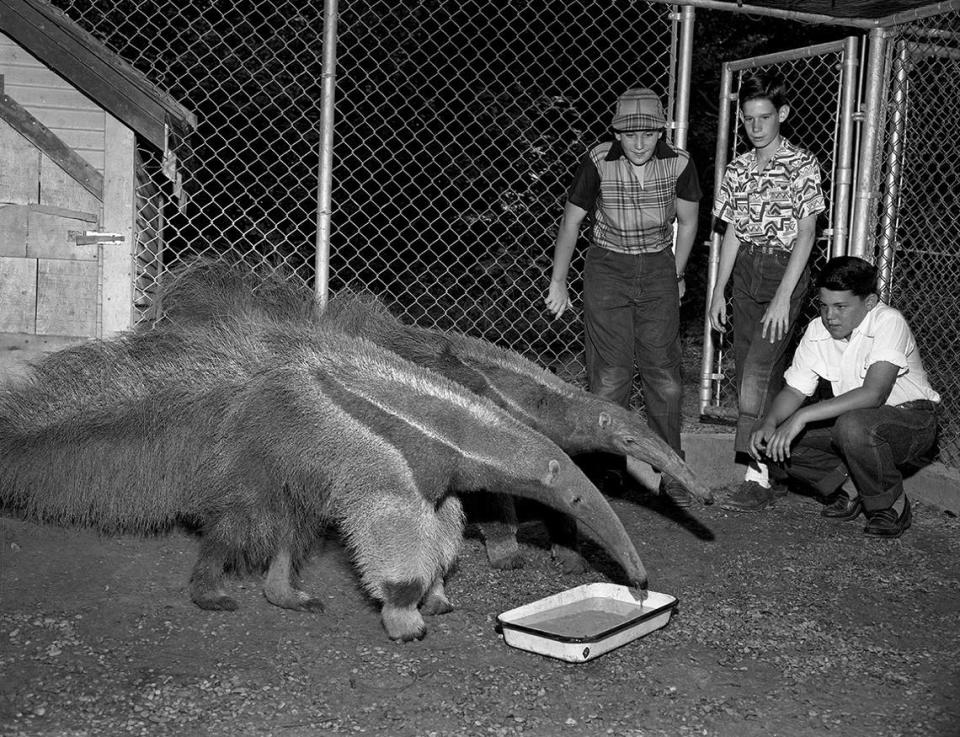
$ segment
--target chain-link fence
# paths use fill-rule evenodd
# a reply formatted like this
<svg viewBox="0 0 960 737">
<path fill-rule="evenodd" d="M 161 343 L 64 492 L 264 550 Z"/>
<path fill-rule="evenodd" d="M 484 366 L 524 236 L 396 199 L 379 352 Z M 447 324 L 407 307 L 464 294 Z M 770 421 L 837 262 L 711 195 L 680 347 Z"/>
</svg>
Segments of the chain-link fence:
<svg viewBox="0 0 960 737">
<path fill-rule="evenodd" d="M 388 295 L 404 315 L 418 322 L 466 332 L 519 350 L 543 364 L 561 369 L 579 365 L 582 337 L 577 316 L 550 323 L 543 308 L 553 244 L 567 186 L 585 149 L 607 133 L 616 96 L 632 85 L 650 86 L 667 101 L 671 88 L 673 25 L 669 7 L 617 2 L 480 2 L 419 4 L 413 12 L 359 13 L 346 9 L 340 21 L 338 113 L 331 285 L 356 283 Z M 579 258 L 570 276 L 576 293 Z"/>
<path fill-rule="evenodd" d="M 672 108 L 678 15 L 670 5 L 618 2 L 440 2 L 368 0 L 341 4 L 339 14 L 330 257 L 330 289 L 359 285 L 381 294 L 406 318 L 441 328 L 454 328 L 510 346 L 551 367 L 577 366 L 582 341 L 578 316 L 548 323 L 542 304 L 556 230 L 568 182 L 585 148 L 606 134 L 616 96 L 637 84 L 654 88 Z M 138 302 L 145 310 L 155 278 L 163 269 L 194 255 L 224 254 L 256 264 L 266 263 L 310 284 L 317 244 L 323 5 L 283 0 L 269 4 L 240 0 L 182 4 L 163 0 L 57 0 L 66 13 L 197 114 L 200 124 L 183 164 L 189 206 L 179 210 L 169 197 L 163 202 L 155 181 L 143 181 L 141 193 L 149 196 L 140 243 Z M 145 171 L 160 172 L 159 157 L 143 149 Z M 572 289 L 578 293 L 579 258 L 571 270 Z"/>
<path fill-rule="evenodd" d="M 904 313 L 914 332 L 931 381 L 942 397 L 939 460 L 954 467 L 960 466 L 960 316 L 956 289 L 960 281 L 960 12 L 953 12 L 895 28 L 888 44 L 888 88 L 879 149 L 882 163 L 878 170 L 878 198 L 875 257 L 882 274 L 882 297 Z"/>
<path fill-rule="evenodd" d="M 818 218 L 816 239 L 809 262 L 813 276 L 832 255 L 835 209 L 832 205 L 837 201 L 838 146 L 844 76 L 844 58 L 851 50 L 842 42 L 728 63 L 730 88 L 721 90 L 721 105 L 729 106 L 729 134 L 719 136 L 720 141 L 729 141 L 729 152 L 718 152 L 717 165 L 720 171 L 736 156 L 750 148 L 749 142 L 742 133 L 738 118 L 737 94 L 744 76 L 759 70 L 774 70 L 786 84 L 790 113 L 780 129 L 785 138 L 811 152 L 820 163 L 823 189 L 829 209 Z M 727 331 L 723 333 L 712 332 L 705 322 L 703 374 L 701 384 L 701 418 L 709 422 L 734 423 L 737 415 L 737 392 L 733 350 L 733 329 L 732 308 L 728 305 Z M 816 315 L 815 294 L 811 288 L 798 323 L 801 327 Z M 713 233 L 710 259 L 715 262 L 719 257 L 722 233 Z M 712 291 L 716 278 L 710 278 L 708 294 Z"/>
<path fill-rule="evenodd" d="M 383 294 L 405 317 L 432 326 L 454 328 L 510 346 L 573 379 L 579 369 L 582 340 L 579 315 L 549 322 L 540 303 L 567 184 L 583 151 L 606 133 L 614 98 L 630 85 L 654 88 L 673 111 L 679 17 L 674 6 L 641 2 L 442 2 L 366 0 L 340 4 L 330 251 L 331 289 L 358 284 Z M 187 202 L 178 203 L 162 174 L 159 154 L 142 146 L 141 210 L 136 283 L 137 306 L 144 311 L 161 271 L 195 255 L 228 255 L 312 283 L 317 245 L 324 8 L 320 2 L 221 0 L 187 4 L 165 0 L 53 0 L 56 6 L 198 115 L 199 127 L 181 156 Z M 878 259 L 885 267 L 887 295 L 913 322 L 934 382 L 944 397 L 942 459 L 960 465 L 960 416 L 956 372 L 959 321 L 952 287 L 960 273 L 957 200 L 959 160 L 958 18 L 956 11 L 896 29 L 890 48 L 890 114 L 885 124 L 877 213 Z M 841 56 L 830 54 L 777 63 L 792 88 L 787 134 L 817 155 L 832 202 Z M 716 393 L 710 403 L 721 415 L 735 406 L 730 359 L 722 349 L 706 378 Z M 579 257 L 571 269 L 572 291 L 579 298 Z M 821 237 L 814 265 L 822 261 L 828 244 Z"/>
</svg>

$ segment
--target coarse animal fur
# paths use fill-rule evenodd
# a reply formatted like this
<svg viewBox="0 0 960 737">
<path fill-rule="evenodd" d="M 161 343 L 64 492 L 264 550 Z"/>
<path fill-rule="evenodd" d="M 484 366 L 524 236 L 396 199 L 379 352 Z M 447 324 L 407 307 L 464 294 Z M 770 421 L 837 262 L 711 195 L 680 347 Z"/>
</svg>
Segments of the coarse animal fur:
<svg viewBox="0 0 960 737">
<path fill-rule="evenodd" d="M 598 451 L 616 452 L 650 465 L 677 479 L 705 504 L 713 501 L 710 489 L 700 482 L 686 463 L 661 439 L 651 432 L 640 416 L 563 380 L 514 351 L 455 332 L 443 332 L 402 323 L 373 295 L 346 291 L 332 298 L 322 314 L 309 291 L 296 281 L 286 281 L 274 274 L 265 275 L 217 261 L 202 261 L 171 274 L 161 289 L 156 318 L 159 322 L 185 325 L 213 323 L 229 314 L 250 323 L 284 321 L 332 324 L 347 333 L 367 338 L 405 358 L 451 378 L 477 394 L 488 397 L 524 423 L 548 436 L 570 455 Z M 481 524 L 491 565 L 507 569 L 523 564 L 516 540 L 516 513 L 510 497 L 492 497 Z M 576 550 L 575 532 L 560 519 L 546 517 L 554 542 L 554 552 L 567 572 L 582 570 L 584 563 Z"/>
<path fill-rule="evenodd" d="M 315 326 L 301 334 L 253 332 L 229 321 L 200 329 L 161 330 L 68 348 L 44 358 L 28 379 L 0 389 L 0 505 L 30 518 L 132 532 L 161 531 L 183 521 L 201 529 L 200 555 L 189 580 L 192 600 L 205 609 L 235 609 L 237 604 L 224 590 L 224 569 L 233 566 L 267 566 L 264 596 L 279 607 L 321 611 L 321 601 L 294 586 L 294 574 L 325 526 L 335 522 L 352 554 L 367 592 L 382 602 L 381 617 L 390 638 L 408 641 L 426 634 L 422 616 L 450 610 L 442 582 L 460 547 L 463 519 L 460 501 L 448 491 L 506 490 L 555 507 L 581 521 L 622 567 L 630 584 L 645 588 L 647 575 L 628 535 L 600 493 L 554 443 L 461 386 L 365 341 Z"/>
</svg>

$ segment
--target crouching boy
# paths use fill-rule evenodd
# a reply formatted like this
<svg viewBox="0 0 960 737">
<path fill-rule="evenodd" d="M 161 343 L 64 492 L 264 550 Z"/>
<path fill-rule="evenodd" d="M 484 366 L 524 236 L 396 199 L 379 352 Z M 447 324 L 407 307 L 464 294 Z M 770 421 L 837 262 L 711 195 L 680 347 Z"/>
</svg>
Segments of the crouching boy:
<svg viewBox="0 0 960 737">
<path fill-rule="evenodd" d="M 821 515 L 836 520 L 851 520 L 866 514 L 865 535 L 898 538 L 911 524 L 911 509 L 904 492 L 900 467 L 928 453 L 936 442 L 936 412 L 940 397 L 929 384 L 913 334 L 900 312 L 878 300 L 876 268 L 862 259 L 846 256 L 834 258 L 825 266 L 818 279 L 821 317 L 809 323 L 785 376 L 785 387 L 777 394 L 766 416 L 750 437 L 750 455 L 779 464 L 790 477 L 812 486 L 828 500 Z M 830 383 L 834 396 L 808 404 L 821 379 Z"/>
</svg>

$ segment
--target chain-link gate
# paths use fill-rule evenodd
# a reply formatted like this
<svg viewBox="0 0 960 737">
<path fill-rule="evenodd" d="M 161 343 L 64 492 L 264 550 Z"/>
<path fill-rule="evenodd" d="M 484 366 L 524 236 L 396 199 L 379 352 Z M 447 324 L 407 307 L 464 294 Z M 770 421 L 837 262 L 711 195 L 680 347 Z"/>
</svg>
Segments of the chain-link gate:
<svg viewBox="0 0 960 737">
<path fill-rule="evenodd" d="M 876 250 L 874 255 L 881 274 L 883 299 L 903 312 L 915 335 L 931 382 L 941 396 L 939 459 L 952 467 L 960 466 L 960 316 L 956 287 L 960 282 L 960 12 L 956 11 L 890 29 L 887 44 L 887 85 L 885 105 L 886 119 L 880 122 L 881 164 L 877 169 Z"/>
<path fill-rule="evenodd" d="M 844 225 L 849 204 L 852 160 L 850 143 L 853 137 L 853 102 L 847 90 L 856 89 L 857 39 L 849 38 L 843 41 L 726 63 L 723 68 L 717 153 L 715 167 L 715 188 L 719 186 L 727 163 L 749 147 L 749 142 L 740 135 L 737 96 L 743 76 L 758 69 L 775 69 L 787 85 L 790 113 L 781 130 L 783 135 L 792 142 L 810 150 L 820 163 L 823 187 L 829 208 L 817 221 L 817 237 L 809 261 L 814 274 L 837 250 L 844 236 Z M 737 392 L 732 346 L 732 310 L 728 309 L 728 327 L 725 333 L 712 332 L 708 317 L 704 320 L 704 351 L 701 378 L 700 407 L 701 419 L 708 422 L 733 423 L 737 416 Z M 706 294 L 711 294 L 716 282 L 722 232 L 713 232 L 711 239 L 710 271 Z M 817 314 L 811 289 L 798 323 L 803 325 Z"/>
<path fill-rule="evenodd" d="M 620 2 L 441 2 L 367 0 L 339 4 L 330 252 L 330 289 L 357 285 L 383 295 L 402 316 L 432 327 L 454 328 L 510 346 L 550 367 L 578 366 L 582 336 L 577 315 L 550 322 L 542 305 L 554 240 L 568 183 L 584 150 L 607 133 L 615 98 L 631 85 L 650 86 L 673 111 L 679 13 L 670 5 Z M 147 202 L 139 244 L 138 305 L 145 311 L 155 279 L 164 269 L 195 255 L 227 255 L 313 283 L 317 237 L 324 5 L 283 0 L 268 4 L 237 0 L 182 4 L 164 0 L 56 0 L 68 15 L 197 114 L 200 124 L 182 157 L 188 207 L 179 207 L 159 175 L 161 157 L 141 149 L 144 169 L 158 176 L 141 184 Z M 571 270 L 571 293 L 578 294 L 579 257 Z"/>
</svg>

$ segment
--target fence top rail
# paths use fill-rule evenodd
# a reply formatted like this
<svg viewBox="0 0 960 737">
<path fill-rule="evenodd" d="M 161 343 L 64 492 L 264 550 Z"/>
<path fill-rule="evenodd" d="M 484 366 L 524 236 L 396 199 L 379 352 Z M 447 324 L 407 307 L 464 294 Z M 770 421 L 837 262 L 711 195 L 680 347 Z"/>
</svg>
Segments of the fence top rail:
<svg viewBox="0 0 960 737">
<path fill-rule="evenodd" d="M 728 0 L 646 0 L 649 2 L 684 6 L 754 15 L 759 15 L 823 25 L 837 25 L 868 29 L 899 25 L 960 10 L 960 0 L 946 0 L 876 18 L 860 17 L 844 17 L 823 13 L 792 10 L 756 4 L 735 3 Z"/>
<path fill-rule="evenodd" d="M 773 53 L 744 59 L 725 62 L 724 67 L 734 72 L 760 67 L 773 65 L 802 58 L 809 58 L 826 55 L 832 53 L 844 53 L 846 49 L 846 41 L 842 39 L 836 41 L 780 52 Z"/>
</svg>

